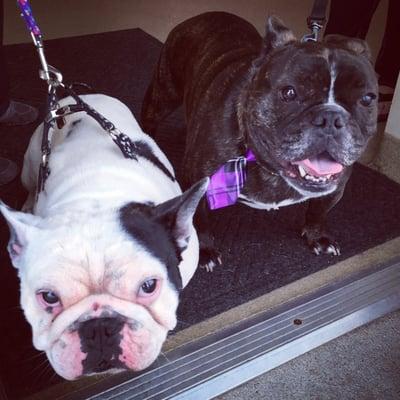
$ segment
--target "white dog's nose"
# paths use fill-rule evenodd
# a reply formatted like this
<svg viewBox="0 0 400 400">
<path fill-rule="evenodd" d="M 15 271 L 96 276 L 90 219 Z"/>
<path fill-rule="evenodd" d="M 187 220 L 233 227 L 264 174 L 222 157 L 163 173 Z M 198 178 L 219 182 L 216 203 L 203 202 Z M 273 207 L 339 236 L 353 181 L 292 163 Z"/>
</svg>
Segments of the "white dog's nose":
<svg viewBox="0 0 400 400">
<path fill-rule="evenodd" d="M 83 373 L 103 372 L 109 369 L 123 366 L 119 359 L 121 352 L 120 344 L 122 337 L 121 331 L 125 322 L 121 317 L 109 317 L 107 318 L 94 318 L 81 323 L 79 327 L 78 332 L 81 342 L 81 348 L 82 352 L 87 353 L 87 357 L 82 361 Z"/>
</svg>

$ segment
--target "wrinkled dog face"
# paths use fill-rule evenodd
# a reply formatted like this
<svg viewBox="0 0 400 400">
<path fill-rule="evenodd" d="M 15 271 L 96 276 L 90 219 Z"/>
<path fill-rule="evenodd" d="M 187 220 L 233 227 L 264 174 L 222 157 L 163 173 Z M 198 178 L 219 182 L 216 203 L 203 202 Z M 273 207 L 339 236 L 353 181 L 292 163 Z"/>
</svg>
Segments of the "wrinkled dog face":
<svg viewBox="0 0 400 400">
<path fill-rule="evenodd" d="M 244 117 L 250 141 L 261 165 L 264 159 L 268 165 L 272 163 L 290 185 L 301 191 L 308 192 L 328 192 L 335 189 L 346 168 L 351 165 L 358 159 L 365 148 L 368 140 L 376 132 L 378 87 L 376 77 L 370 61 L 368 48 L 363 41 L 336 36 L 327 37 L 324 43 L 302 43 L 295 41 L 293 35 L 278 20 L 271 18 L 267 30 L 264 52 L 254 64 L 254 74 L 245 104 Z"/>
<path fill-rule="evenodd" d="M 36 234 L 37 239 L 28 246 L 25 256 L 32 260 L 28 267 L 20 269 L 21 289 L 21 304 L 26 316 L 32 327 L 34 346 L 39 350 L 45 351 L 51 364 L 58 374 L 67 379 L 74 379 L 84 374 L 103 371 L 113 368 L 127 368 L 139 371 L 151 364 L 157 356 L 168 332 L 176 323 L 175 313 L 178 302 L 178 293 L 169 280 L 164 266 L 139 244 L 132 241 L 121 231 L 118 235 L 105 233 L 118 233 L 118 226 L 113 226 L 112 221 L 100 221 L 93 223 L 89 221 L 70 230 L 60 228 L 39 230 Z"/>
<path fill-rule="evenodd" d="M 157 358 L 168 331 L 175 327 L 179 291 L 191 277 L 179 275 L 178 267 L 191 247 L 189 241 L 194 240 L 196 252 L 189 255 L 197 266 L 198 254 L 197 239 L 193 233 L 192 218 L 196 207 L 207 186 L 207 179 L 181 196 L 156 206 L 131 203 L 111 213 L 86 215 L 76 214 L 65 220 L 60 216 L 49 221 L 33 215 L 12 210 L 1 204 L 0 208 L 10 227 L 11 237 L 8 248 L 13 264 L 18 270 L 21 283 L 21 305 L 33 332 L 33 342 L 36 349 L 44 351 L 56 372 L 67 380 L 75 379 L 83 375 L 122 369 L 141 370 L 147 367 Z M 157 248 L 151 248 L 150 241 L 157 242 Z M 146 235 L 150 232 L 154 237 L 149 239 Z"/>
</svg>

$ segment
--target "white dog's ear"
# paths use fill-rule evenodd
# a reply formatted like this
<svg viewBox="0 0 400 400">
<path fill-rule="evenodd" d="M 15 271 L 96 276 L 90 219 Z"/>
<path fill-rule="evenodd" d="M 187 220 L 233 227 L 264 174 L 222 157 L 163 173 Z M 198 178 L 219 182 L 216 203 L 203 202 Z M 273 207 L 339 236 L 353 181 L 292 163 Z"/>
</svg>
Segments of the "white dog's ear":
<svg viewBox="0 0 400 400">
<path fill-rule="evenodd" d="M 16 269 L 21 267 L 20 263 L 21 257 L 31 237 L 37 233 L 38 229 L 36 226 L 41 218 L 31 214 L 17 211 L 12 209 L 0 201 L 0 211 L 4 217 L 9 227 L 10 233 L 10 239 L 7 247 L 12 263 Z"/>
<path fill-rule="evenodd" d="M 209 178 L 205 178 L 195 184 L 181 195 L 156 206 L 152 211 L 152 216 L 159 222 L 168 228 L 172 234 L 177 244 L 181 251 L 187 247 L 188 241 L 191 233 L 193 218 L 194 214 L 199 203 L 206 191 L 209 183 Z"/>
</svg>

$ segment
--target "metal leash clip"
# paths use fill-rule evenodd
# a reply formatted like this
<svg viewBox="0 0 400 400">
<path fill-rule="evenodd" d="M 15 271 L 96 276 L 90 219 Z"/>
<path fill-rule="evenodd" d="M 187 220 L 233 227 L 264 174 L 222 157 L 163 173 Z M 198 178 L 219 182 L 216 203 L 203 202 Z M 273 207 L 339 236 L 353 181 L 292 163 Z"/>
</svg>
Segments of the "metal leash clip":
<svg viewBox="0 0 400 400">
<path fill-rule="evenodd" d="M 39 76 L 41 79 L 46 81 L 49 86 L 49 91 L 51 87 L 55 87 L 64 86 L 62 82 L 63 80 L 63 75 L 59 70 L 52 66 L 48 64 L 44 53 L 44 49 L 41 37 L 40 35 L 39 41 L 32 33 L 32 37 L 34 41 L 36 49 L 37 49 L 42 67 L 39 71 Z"/>
<path fill-rule="evenodd" d="M 60 71 L 54 67 L 46 64 L 47 70 L 43 69 L 39 70 L 39 75 L 42 80 L 46 80 L 49 85 L 57 87 L 60 86 L 64 86 L 62 82 L 63 78 L 63 77 Z"/>
<path fill-rule="evenodd" d="M 326 0 L 315 0 L 312 8 L 311 15 L 307 19 L 307 24 L 312 33 L 304 35 L 301 41 L 304 42 L 317 42 L 318 40 L 319 31 L 322 29 L 326 21 L 326 12 L 328 1 Z"/>
<path fill-rule="evenodd" d="M 323 27 L 323 25 L 315 21 L 314 20 L 311 24 L 310 28 L 312 32 L 312 33 L 304 35 L 302 39 L 302 42 L 311 42 L 309 41 L 317 42 L 318 40 L 318 36 L 319 32 Z"/>
<path fill-rule="evenodd" d="M 54 86 L 58 86 L 62 85 L 62 74 L 55 68 L 49 65 L 48 64 L 44 53 L 44 49 L 42 35 L 39 26 L 38 26 L 34 17 L 28 0 L 16 0 L 19 6 L 21 11 L 21 15 L 24 19 L 29 30 L 34 44 L 38 52 L 42 68 L 39 72 L 40 78 L 46 81 L 49 85 Z"/>
</svg>

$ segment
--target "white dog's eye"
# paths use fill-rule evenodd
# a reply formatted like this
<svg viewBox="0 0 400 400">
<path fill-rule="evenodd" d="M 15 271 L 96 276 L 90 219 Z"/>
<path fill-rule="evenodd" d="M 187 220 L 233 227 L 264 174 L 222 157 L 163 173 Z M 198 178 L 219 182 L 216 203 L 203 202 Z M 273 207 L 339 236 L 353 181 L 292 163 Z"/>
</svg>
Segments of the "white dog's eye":
<svg viewBox="0 0 400 400">
<path fill-rule="evenodd" d="M 57 295 L 53 292 L 49 291 L 50 292 L 42 292 L 42 296 L 45 302 L 49 304 L 54 304 L 59 302 L 59 299 Z"/>
<path fill-rule="evenodd" d="M 37 295 L 38 299 L 41 304 L 42 305 L 48 307 L 54 307 L 58 305 L 60 305 L 60 300 L 58 296 L 55 292 L 43 290 L 43 291 L 38 292 Z"/>
<path fill-rule="evenodd" d="M 147 296 L 151 295 L 155 292 L 159 285 L 158 284 L 158 280 L 154 278 L 152 278 L 143 282 L 139 290 L 139 295 L 143 296 Z"/>
</svg>

